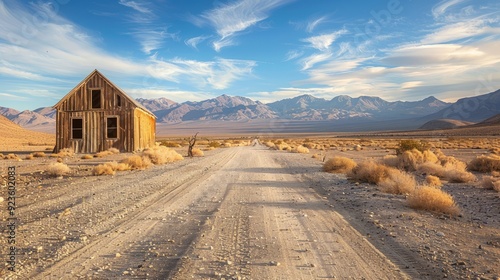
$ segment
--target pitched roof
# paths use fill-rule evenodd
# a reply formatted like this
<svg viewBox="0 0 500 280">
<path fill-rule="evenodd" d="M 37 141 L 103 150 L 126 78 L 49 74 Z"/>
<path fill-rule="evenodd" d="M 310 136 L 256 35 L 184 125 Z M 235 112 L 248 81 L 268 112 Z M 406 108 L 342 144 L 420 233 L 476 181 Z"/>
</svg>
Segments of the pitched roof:
<svg viewBox="0 0 500 280">
<path fill-rule="evenodd" d="M 134 99 L 129 96 L 120 88 L 112 82 L 100 72 L 96 69 L 93 71 L 84 79 L 67 94 L 56 104 L 52 107 L 56 109 L 61 104 L 73 94 L 75 90 L 79 88 L 84 83 L 91 78 L 94 74 L 98 74 L 99 75 L 108 83 L 113 87 L 117 89 L 123 96 L 131 102 L 138 108 L 150 114 L 154 117 L 156 118 L 156 116 L 150 111 L 141 104 Z"/>
</svg>

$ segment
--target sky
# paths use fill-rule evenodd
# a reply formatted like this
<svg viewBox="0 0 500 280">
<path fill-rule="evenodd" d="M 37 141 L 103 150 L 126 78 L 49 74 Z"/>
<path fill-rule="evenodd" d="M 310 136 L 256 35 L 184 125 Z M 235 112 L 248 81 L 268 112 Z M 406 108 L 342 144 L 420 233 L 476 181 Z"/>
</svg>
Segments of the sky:
<svg viewBox="0 0 500 280">
<path fill-rule="evenodd" d="M 203 100 L 221 95 L 242 96 L 266 103 L 305 94 L 328 99 L 339 95 L 360 96 L 377 96 L 389 101 L 403 100 L 408 101 L 421 100 L 429 96 L 452 102 L 460 98 L 488 93 L 500 88 L 500 2 L 496 0 L 448 0 L 440 1 L 420 0 L 349 0 L 181 0 L 81 0 L 34 1 L 0 0 L 0 106 L 24 110 L 54 105 L 92 71 L 97 69 L 132 97 L 149 99 L 165 97 L 177 102 Z"/>
</svg>

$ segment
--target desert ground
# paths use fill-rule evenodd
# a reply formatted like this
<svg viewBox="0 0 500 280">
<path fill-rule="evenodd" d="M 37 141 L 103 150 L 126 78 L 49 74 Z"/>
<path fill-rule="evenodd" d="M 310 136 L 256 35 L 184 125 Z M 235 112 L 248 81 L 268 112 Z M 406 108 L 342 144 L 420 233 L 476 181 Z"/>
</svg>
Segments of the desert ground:
<svg viewBox="0 0 500 280">
<path fill-rule="evenodd" d="M 17 182 L 15 243 L 17 250 L 15 272 L 10 271 L 8 262 L 0 268 L 0 278 L 5 279 L 444 279 L 500 279 L 500 192 L 480 186 L 481 179 L 491 173 L 472 172 L 475 179 L 461 183 L 443 179 L 441 189 L 452 196 L 458 212 L 454 213 L 416 209 L 408 206 L 409 195 L 383 192 L 379 186 L 350 178 L 347 174 L 325 172 L 322 167 L 328 159 L 335 157 L 349 158 L 359 163 L 367 159 L 380 160 L 389 155 L 394 157 L 399 138 L 364 138 L 336 138 L 320 137 L 289 139 L 266 138 L 200 139 L 197 146 L 202 151 L 196 157 L 124 171 L 105 170 L 97 177 L 97 166 L 112 162 L 118 163 L 140 154 L 110 153 L 99 155 L 51 154 L 51 145 L 45 139 L 38 142 L 24 141 L 3 145 L 0 151 L 7 159 L 0 160 L 0 189 L 3 236 L 0 240 L 2 256 L 9 254 L 8 234 L 8 168 L 15 165 Z M 469 162 L 479 156 L 492 154 L 493 147 L 499 147 L 498 138 L 433 138 L 426 139 L 432 148 L 464 162 Z M 186 138 L 165 139 L 162 143 L 186 157 Z M 49 166 L 58 162 L 71 168 L 63 174 L 51 173 Z M 412 172 L 420 184 L 426 180 L 424 175 Z M 295 152 L 299 144 L 309 151 Z"/>
</svg>

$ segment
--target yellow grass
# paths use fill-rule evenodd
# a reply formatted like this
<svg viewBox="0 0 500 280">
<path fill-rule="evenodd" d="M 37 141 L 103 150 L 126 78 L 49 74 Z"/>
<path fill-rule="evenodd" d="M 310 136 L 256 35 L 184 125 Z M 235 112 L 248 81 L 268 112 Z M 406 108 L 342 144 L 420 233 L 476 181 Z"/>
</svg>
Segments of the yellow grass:
<svg viewBox="0 0 500 280">
<path fill-rule="evenodd" d="M 33 160 L 34 159 L 34 155 L 32 154 L 30 154 L 26 156 L 25 159 L 26 160 Z"/>
<path fill-rule="evenodd" d="M 152 163 L 149 157 L 136 155 L 132 155 L 132 156 L 126 158 L 119 162 L 122 163 L 127 164 L 132 169 L 144 169 L 149 168 L 152 164 Z"/>
<path fill-rule="evenodd" d="M 492 176 L 484 176 L 482 180 L 479 185 L 484 188 L 487 189 L 496 190 L 494 191 L 500 192 L 500 178 Z"/>
<path fill-rule="evenodd" d="M 436 187 L 441 187 L 442 185 L 442 183 L 439 177 L 431 175 L 427 175 L 429 176 L 426 176 L 426 182 L 429 186 Z"/>
<path fill-rule="evenodd" d="M 307 154 L 309 153 L 309 149 L 301 145 L 297 146 L 296 148 L 292 149 L 292 152 L 296 153 L 300 153 Z"/>
<path fill-rule="evenodd" d="M 457 215 L 459 213 L 459 209 L 455 203 L 452 196 L 445 192 L 440 189 L 428 186 L 416 187 L 415 191 L 410 194 L 407 199 L 409 206 L 415 209 L 428 210 L 426 211 L 439 212 L 453 215 Z"/>
<path fill-rule="evenodd" d="M 33 152 L 33 157 L 37 158 L 46 157 L 46 156 L 45 152 L 35 152 L 34 154 Z"/>
<path fill-rule="evenodd" d="M 95 157 L 92 155 L 87 154 L 85 155 L 84 155 L 80 158 L 83 159 L 92 159 Z"/>
<path fill-rule="evenodd" d="M 469 170 L 481 172 L 485 173 L 495 171 L 500 171 L 500 156 L 493 154 L 489 155 L 482 155 L 472 160 L 467 166 Z"/>
<path fill-rule="evenodd" d="M 51 157 L 70 157 L 74 156 L 74 151 L 72 149 L 68 148 L 64 148 L 59 151 L 60 152 L 56 154 L 52 154 Z"/>
<path fill-rule="evenodd" d="M 96 176 L 105 175 L 115 175 L 116 172 L 113 169 L 110 165 L 106 164 L 101 164 L 93 168 L 92 174 Z"/>
<path fill-rule="evenodd" d="M 198 157 L 202 157 L 204 156 L 204 152 L 201 149 L 197 148 L 193 148 L 192 151 L 193 156 Z"/>
<path fill-rule="evenodd" d="M 388 176 L 384 179 L 378 183 L 379 188 L 382 192 L 394 194 L 410 194 L 415 190 L 417 183 L 413 175 L 407 173 L 403 171 L 396 169 L 389 169 Z"/>
<path fill-rule="evenodd" d="M 355 161 L 349 158 L 343 157 L 333 157 L 325 162 L 323 166 L 323 170 L 327 172 L 334 173 L 348 173 L 352 171 L 352 169 L 356 167 L 357 165 Z"/>
<path fill-rule="evenodd" d="M 56 163 L 52 163 L 47 167 L 46 171 L 49 175 L 57 177 L 60 176 L 62 176 L 70 172 L 71 171 L 69 167 L 66 164 L 58 162 Z"/>
<path fill-rule="evenodd" d="M 182 155 L 181 155 L 174 150 L 168 148 L 164 146 L 155 146 L 155 147 L 144 150 L 142 154 L 143 156 L 148 157 L 153 164 L 160 164 L 169 163 L 181 160 L 183 159 Z"/>
<path fill-rule="evenodd" d="M 92 174 L 96 176 L 103 175 L 115 175 L 116 170 L 117 171 L 124 171 L 131 170 L 131 166 L 129 164 L 125 163 L 118 163 L 114 161 L 110 162 L 96 166 L 93 170 Z"/>
<path fill-rule="evenodd" d="M 386 179 L 389 175 L 391 168 L 382 164 L 377 163 L 373 161 L 366 161 L 359 164 L 348 173 L 348 176 L 353 179 L 358 181 L 376 184 Z"/>
</svg>

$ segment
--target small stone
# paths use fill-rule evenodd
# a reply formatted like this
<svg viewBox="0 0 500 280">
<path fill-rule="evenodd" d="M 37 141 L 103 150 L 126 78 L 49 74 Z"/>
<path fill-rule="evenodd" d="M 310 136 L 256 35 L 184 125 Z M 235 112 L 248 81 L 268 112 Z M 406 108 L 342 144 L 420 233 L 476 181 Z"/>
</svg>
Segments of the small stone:
<svg viewBox="0 0 500 280">
<path fill-rule="evenodd" d="M 116 258 L 120 258 L 121 256 L 121 254 L 120 253 L 116 253 L 115 256 Z"/>
<path fill-rule="evenodd" d="M 273 261 L 269 262 L 269 265 L 272 266 L 280 266 L 281 264 L 280 263 L 275 261 Z"/>
<path fill-rule="evenodd" d="M 445 237 L 445 234 L 442 232 L 437 232 L 436 235 L 440 237 Z"/>
<path fill-rule="evenodd" d="M 232 261 L 228 260 L 226 262 L 227 265 L 231 265 L 234 263 Z"/>
</svg>

